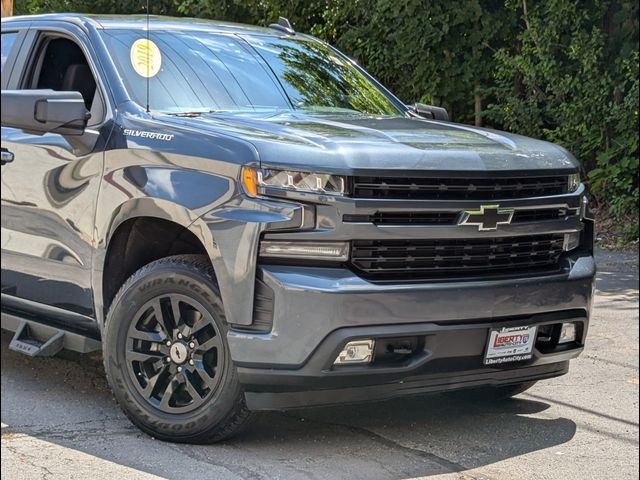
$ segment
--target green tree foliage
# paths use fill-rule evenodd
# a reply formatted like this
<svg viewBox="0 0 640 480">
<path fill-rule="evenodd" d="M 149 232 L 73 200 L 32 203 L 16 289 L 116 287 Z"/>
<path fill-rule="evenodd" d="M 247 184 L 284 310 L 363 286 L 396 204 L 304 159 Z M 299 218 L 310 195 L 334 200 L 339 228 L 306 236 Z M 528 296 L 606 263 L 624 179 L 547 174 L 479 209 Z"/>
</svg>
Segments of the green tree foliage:
<svg viewBox="0 0 640 480">
<path fill-rule="evenodd" d="M 544 2 L 528 2 L 524 0 L 509 7 L 519 12 L 520 28 L 515 42 L 498 50 L 494 55 L 495 65 L 494 101 L 489 110 L 489 118 L 506 129 L 560 143 L 580 159 L 597 199 L 607 204 L 616 215 L 637 211 L 638 191 L 638 3 L 620 3 L 597 0 L 548 0 Z"/>
<path fill-rule="evenodd" d="M 559 143 L 574 153 L 582 163 L 584 175 L 596 200 L 617 215 L 637 214 L 638 192 L 638 0 L 467 0 L 456 2 L 445 0 L 150 0 L 151 13 L 200 17 L 266 25 L 281 16 L 289 18 L 298 30 L 312 33 L 337 46 L 355 59 L 406 102 L 420 101 L 447 107 L 456 121 L 488 125 Z M 16 13 L 36 13 L 50 11 L 78 11 L 100 13 L 144 13 L 145 0 L 16 0 Z"/>
<path fill-rule="evenodd" d="M 407 102 L 418 101 L 445 106 L 457 121 L 471 121 L 474 116 L 474 99 L 476 95 L 482 95 L 491 84 L 491 74 L 493 66 L 493 50 L 502 45 L 515 24 L 515 13 L 505 9 L 501 1 L 470 0 L 463 2 L 411 0 L 401 1 L 360 0 L 355 2 L 345 1 L 344 8 L 333 10 L 331 21 L 337 28 L 317 28 L 317 33 L 332 40 L 342 49 L 352 55 L 395 93 Z"/>
</svg>

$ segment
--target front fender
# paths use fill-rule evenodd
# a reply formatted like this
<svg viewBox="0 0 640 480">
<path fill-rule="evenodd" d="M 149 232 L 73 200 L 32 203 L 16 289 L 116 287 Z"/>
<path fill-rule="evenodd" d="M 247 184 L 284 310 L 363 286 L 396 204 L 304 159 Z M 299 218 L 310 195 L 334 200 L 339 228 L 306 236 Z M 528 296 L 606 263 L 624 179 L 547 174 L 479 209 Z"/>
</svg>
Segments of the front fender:
<svg viewBox="0 0 640 480">
<path fill-rule="evenodd" d="M 129 151 L 107 152 L 107 158 L 113 155 L 111 163 L 107 160 L 96 218 L 96 247 L 94 251 L 92 281 L 97 320 L 102 327 L 104 321 L 103 274 L 107 249 L 118 227 L 128 220 L 143 217 L 167 220 L 186 228 L 200 241 L 212 263 L 223 299 L 227 322 L 232 324 L 251 325 L 253 318 L 253 300 L 259 241 L 262 231 L 300 228 L 312 215 L 302 204 L 266 199 L 250 199 L 238 191 L 237 179 L 240 166 L 212 160 L 192 159 L 192 163 L 201 161 L 208 167 L 207 171 L 188 169 L 178 165 L 185 159 L 173 155 L 144 152 L 144 164 L 140 157 L 142 152 Z"/>
<path fill-rule="evenodd" d="M 118 149 L 105 152 L 105 162 L 95 219 L 92 283 L 96 316 L 100 326 L 104 322 L 103 274 L 107 249 L 114 234 L 123 222 L 140 217 L 155 218 L 170 221 L 191 231 L 200 241 L 211 258 L 219 256 L 210 231 L 200 217 L 215 208 L 221 208 L 238 194 L 237 187 L 240 166 L 221 161 L 140 149 Z"/>
</svg>

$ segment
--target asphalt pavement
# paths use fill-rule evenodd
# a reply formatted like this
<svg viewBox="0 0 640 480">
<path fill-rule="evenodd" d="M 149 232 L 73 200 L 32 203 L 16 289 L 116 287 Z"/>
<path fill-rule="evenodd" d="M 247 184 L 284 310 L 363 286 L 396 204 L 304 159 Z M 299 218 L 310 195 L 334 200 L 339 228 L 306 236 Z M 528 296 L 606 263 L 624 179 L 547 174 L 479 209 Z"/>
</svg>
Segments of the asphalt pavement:
<svg viewBox="0 0 640 480">
<path fill-rule="evenodd" d="M 181 445 L 161 442 L 144 435 L 124 418 L 113 401 L 98 357 L 67 354 L 52 358 L 30 358 L 8 350 L 10 335 L 3 331 L 1 345 L 1 387 L 2 451 L 1 474 L 3 479 L 268 479 L 402 479 L 425 478 L 454 480 L 551 479 L 638 479 L 638 411 L 638 253 L 599 253 L 598 294 L 585 353 L 573 362 L 569 375 L 540 383 L 526 393 L 502 404 L 481 403 L 435 395 L 372 404 L 260 414 L 240 436 L 220 444 L 204 446 Z"/>
</svg>

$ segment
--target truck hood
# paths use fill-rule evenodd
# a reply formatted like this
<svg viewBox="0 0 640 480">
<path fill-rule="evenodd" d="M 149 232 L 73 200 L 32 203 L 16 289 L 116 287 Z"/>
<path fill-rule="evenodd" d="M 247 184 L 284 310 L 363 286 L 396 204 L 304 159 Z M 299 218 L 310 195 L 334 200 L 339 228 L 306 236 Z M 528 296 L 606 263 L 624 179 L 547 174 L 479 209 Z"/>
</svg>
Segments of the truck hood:
<svg viewBox="0 0 640 480">
<path fill-rule="evenodd" d="M 280 168 L 321 171 L 350 174 L 384 172 L 395 170 L 404 172 L 432 170 L 437 171 L 468 171 L 489 172 L 496 171 L 527 172 L 576 171 L 577 163 L 569 152 L 553 144 L 517 135 L 458 124 L 400 117 L 386 118 L 340 116 L 326 117 L 297 113 L 266 115 L 205 115 L 194 117 L 161 116 L 155 118 L 165 123 L 188 128 L 203 134 L 208 132 L 240 138 L 253 144 L 257 151 L 263 168 Z"/>
</svg>

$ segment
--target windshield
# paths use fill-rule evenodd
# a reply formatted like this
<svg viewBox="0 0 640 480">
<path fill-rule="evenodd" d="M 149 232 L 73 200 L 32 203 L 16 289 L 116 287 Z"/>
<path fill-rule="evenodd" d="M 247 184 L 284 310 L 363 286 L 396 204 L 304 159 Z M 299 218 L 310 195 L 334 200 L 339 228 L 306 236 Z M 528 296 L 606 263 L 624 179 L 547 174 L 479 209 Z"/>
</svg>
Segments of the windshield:
<svg viewBox="0 0 640 480">
<path fill-rule="evenodd" d="M 239 112 L 303 110 L 313 113 L 383 115 L 401 115 L 400 110 L 371 82 L 345 58 L 318 41 L 255 36 L 244 38 L 233 35 L 181 32 L 150 32 L 150 45 L 145 42 L 145 32 L 126 30 L 105 30 L 101 32 L 130 96 L 141 106 L 147 105 L 147 76 L 149 76 L 149 106 L 151 111 L 176 114 L 195 114 L 209 112 Z"/>
</svg>

